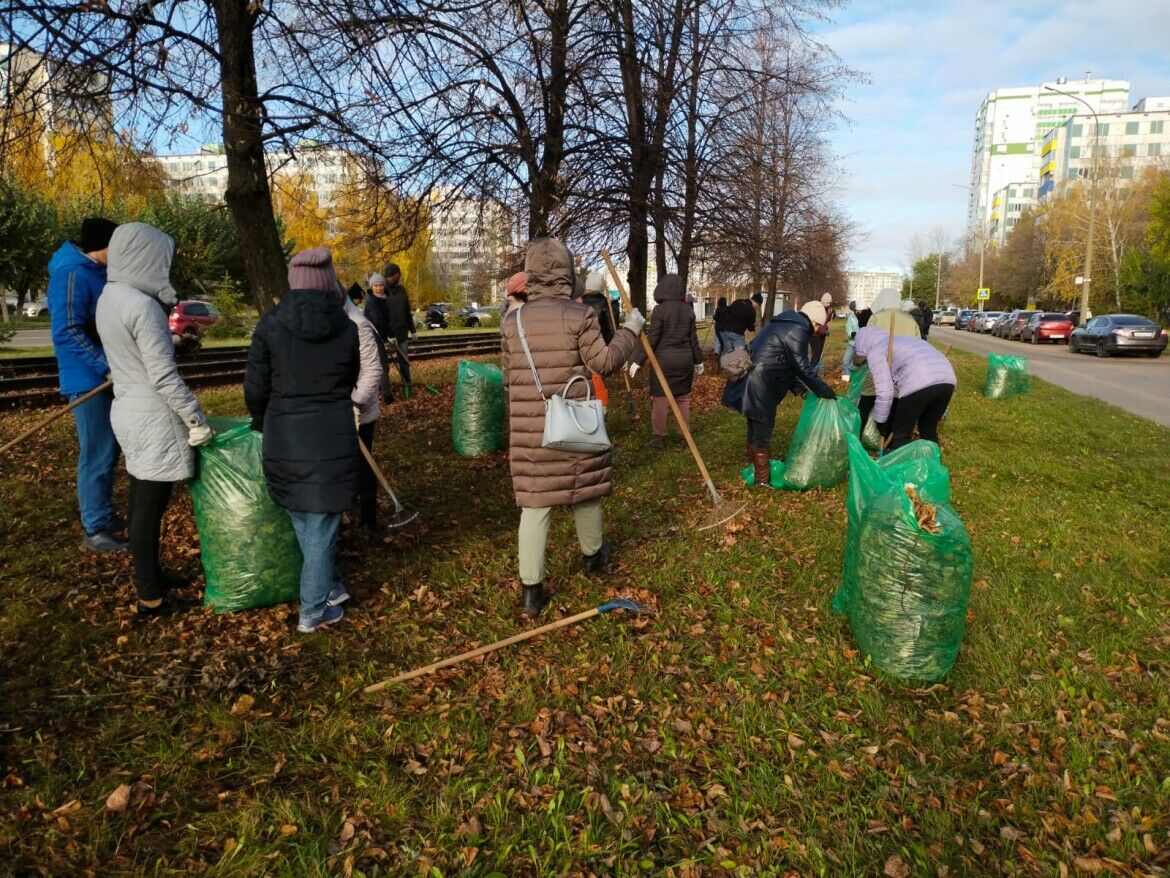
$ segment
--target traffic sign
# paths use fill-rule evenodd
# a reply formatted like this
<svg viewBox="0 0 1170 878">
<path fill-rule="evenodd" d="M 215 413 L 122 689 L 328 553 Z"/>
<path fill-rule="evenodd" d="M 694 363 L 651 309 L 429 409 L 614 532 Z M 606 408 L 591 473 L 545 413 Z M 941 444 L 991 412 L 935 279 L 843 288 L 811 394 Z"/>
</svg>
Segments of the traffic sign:
<svg viewBox="0 0 1170 878">
<path fill-rule="evenodd" d="M 990 296 L 990 288 L 981 288 L 977 290 L 977 300 L 989 300 Z"/>
</svg>

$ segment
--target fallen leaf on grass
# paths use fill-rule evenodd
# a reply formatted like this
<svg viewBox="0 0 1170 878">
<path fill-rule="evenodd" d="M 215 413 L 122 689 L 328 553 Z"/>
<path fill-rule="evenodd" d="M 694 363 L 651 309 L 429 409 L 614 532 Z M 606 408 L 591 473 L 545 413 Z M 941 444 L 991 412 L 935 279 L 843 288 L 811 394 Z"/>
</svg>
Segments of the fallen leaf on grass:
<svg viewBox="0 0 1170 878">
<path fill-rule="evenodd" d="M 279 830 L 280 836 L 287 838 L 296 835 L 299 830 L 298 826 L 290 824 L 283 824 Z"/>
<path fill-rule="evenodd" d="M 114 813 L 119 813 L 123 811 L 128 807 L 130 799 L 131 789 L 130 784 L 121 784 L 113 791 L 108 795 L 105 805 L 107 810 Z"/>
<path fill-rule="evenodd" d="M 73 799 L 54 810 L 52 814 L 59 817 L 68 815 L 80 810 L 82 806 L 79 800 Z M 129 786 L 123 785 L 126 790 L 127 801 L 129 796 Z M 120 791 L 123 787 L 119 787 Z"/>
<path fill-rule="evenodd" d="M 255 702 L 254 697 L 248 694 L 243 694 L 236 700 L 231 709 L 231 714 L 237 716 L 245 714 L 251 710 Z"/>
<path fill-rule="evenodd" d="M 909 866 L 897 855 L 892 855 L 886 860 L 883 870 L 883 875 L 889 878 L 908 878 L 911 872 Z"/>
<path fill-rule="evenodd" d="M 343 845 L 348 843 L 354 837 L 355 831 L 354 823 L 346 819 L 338 835 L 338 841 Z"/>
</svg>

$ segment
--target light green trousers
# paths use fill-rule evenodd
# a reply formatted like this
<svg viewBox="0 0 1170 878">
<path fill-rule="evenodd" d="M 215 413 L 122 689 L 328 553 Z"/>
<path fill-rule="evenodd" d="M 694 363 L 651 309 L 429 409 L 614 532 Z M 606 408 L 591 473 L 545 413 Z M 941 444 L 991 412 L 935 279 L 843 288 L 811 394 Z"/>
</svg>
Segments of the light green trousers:
<svg viewBox="0 0 1170 878">
<path fill-rule="evenodd" d="M 544 581 L 546 545 L 551 521 L 552 507 L 522 509 L 519 528 L 519 570 L 522 583 L 526 585 L 535 585 Z M 603 538 L 603 514 L 601 498 L 572 506 L 578 540 L 583 554 L 592 555 L 601 549 Z"/>
</svg>

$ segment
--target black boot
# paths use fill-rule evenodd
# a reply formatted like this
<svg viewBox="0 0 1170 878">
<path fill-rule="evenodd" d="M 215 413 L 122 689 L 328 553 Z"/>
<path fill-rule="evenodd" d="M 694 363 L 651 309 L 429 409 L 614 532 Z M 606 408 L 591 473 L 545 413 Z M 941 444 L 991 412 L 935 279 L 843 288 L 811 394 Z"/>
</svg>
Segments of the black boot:
<svg viewBox="0 0 1170 878">
<path fill-rule="evenodd" d="M 524 584 L 520 606 L 520 614 L 527 617 L 537 617 L 550 598 L 543 588 L 543 582 L 533 585 Z"/>
<path fill-rule="evenodd" d="M 583 557 L 583 568 L 586 575 L 591 576 L 596 576 L 602 574 L 608 566 L 612 556 L 612 549 L 607 543 L 603 543 L 599 549 L 595 554 Z"/>
</svg>

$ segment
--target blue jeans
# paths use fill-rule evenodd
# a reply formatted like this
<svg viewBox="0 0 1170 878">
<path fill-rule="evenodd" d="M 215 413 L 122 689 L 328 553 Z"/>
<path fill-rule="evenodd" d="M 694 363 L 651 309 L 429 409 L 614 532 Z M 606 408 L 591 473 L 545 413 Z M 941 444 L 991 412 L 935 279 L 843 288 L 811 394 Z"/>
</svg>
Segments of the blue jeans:
<svg viewBox="0 0 1170 878">
<path fill-rule="evenodd" d="M 845 377 L 849 377 L 854 367 L 855 344 L 855 340 L 848 340 L 843 357 L 842 366 L 842 372 Z"/>
<path fill-rule="evenodd" d="M 746 347 L 746 340 L 743 334 L 726 331 L 720 331 L 719 336 L 722 353 L 726 353 Z"/>
<path fill-rule="evenodd" d="M 83 403 L 73 410 L 79 445 L 77 468 L 77 492 L 81 521 L 86 534 L 90 536 L 111 530 L 115 520 L 112 492 L 116 466 L 120 450 L 110 422 L 113 393 L 108 390 Z M 71 402 L 83 394 L 74 394 L 68 397 Z"/>
<path fill-rule="evenodd" d="M 291 510 L 287 510 L 304 557 L 300 579 L 300 621 L 307 622 L 319 619 L 324 612 L 329 591 L 339 581 L 334 564 L 336 544 L 341 520 L 341 513 L 320 513 Z"/>
</svg>

